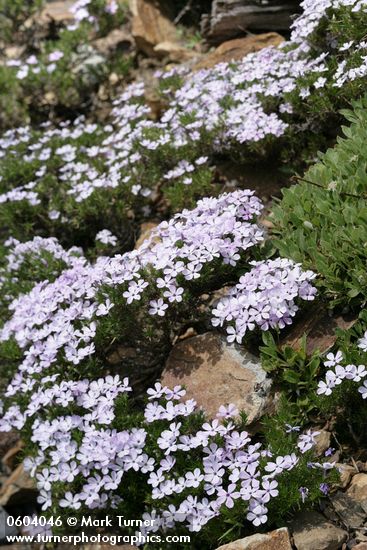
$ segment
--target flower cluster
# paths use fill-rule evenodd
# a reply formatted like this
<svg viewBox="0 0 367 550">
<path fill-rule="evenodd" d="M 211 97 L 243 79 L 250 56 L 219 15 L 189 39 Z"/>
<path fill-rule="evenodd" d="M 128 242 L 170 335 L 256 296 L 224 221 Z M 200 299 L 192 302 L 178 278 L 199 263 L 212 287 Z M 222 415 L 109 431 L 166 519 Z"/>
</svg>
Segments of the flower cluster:
<svg viewBox="0 0 367 550">
<path fill-rule="evenodd" d="M 62 198 L 61 200 L 59 181 L 65 180 L 68 175 L 66 167 L 78 158 L 75 168 L 81 179 L 84 169 L 92 170 L 92 166 L 86 165 L 84 161 L 94 155 L 93 147 L 101 138 L 103 130 L 94 123 L 86 122 L 83 115 L 72 122 L 64 122 L 57 128 L 50 127 L 48 123 L 44 124 L 42 132 L 32 130 L 29 126 L 10 130 L 4 133 L 0 140 L 0 181 L 1 185 L 0 204 L 4 206 L 16 204 L 17 212 L 23 207 L 26 211 L 29 206 L 37 207 L 35 211 L 35 219 L 37 210 L 42 204 L 42 215 L 46 206 L 46 219 L 47 229 L 50 233 L 49 226 L 66 225 L 70 220 L 68 213 L 68 202 L 61 189 Z M 29 166 L 28 173 L 28 181 L 21 177 L 22 185 L 6 190 L 1 173 L 11 171 L 16 174 L 18 169 L 23 171 L 25 166 Z M 55 180 L 54 171 L 59 171 L 59 177 Z M 47 178 L 47 192 L 45 196 L 44 185 Z M 15 231 L 18 224 L 14 224 Z"/>
<path fill-rule="evenodd" d="M 106 485 L 106 477 L 98 487 L 97 479 L 92 477 L 93 470 L 108 470 L 109 460 L 113 455 L 112 446 L 116 444 L 115 453 L 120 442 L 123 449 L 123 434 L 119 435 L 111 431 L 104 431 L 101 426 L 111 424 L 114 418 L 114 402 L 117 396 L 125 392 L 131 391 L 127 379 L 120 381 L 119 377 L 108 376 L 104 379 L 61 382 L 57 385 L 57 375 L 44 378 L 44 389 L 35 395 L 34 406 L 30 405 L 30 416 L 35 415 L 40 409 L 57 408 L 72 410 L 73 406 L 84 410 L 85 414 L 59 416 L 51 420 L 42 420 L 41 415 L 32 423 L 32 441 L 39 447 L 38 456 L 25 460 L 25 467 L 33 476 L 38 472 L 36 476 L 37 484 L 40 494 L 38 498 L 43 510 L 47 510 L 52 504 L 52 484 L 58 482 L 73 482 L 77 475 L 87 477 L 87 481 L 83 487 L 81 494 L 68 498 L 69 491 L 59 503 L 60 507 L 79 508 L 83 500 L 89 508 L 103 507 L 112 488 L 116 489 L 122 478 L 123 470 L 117 475 L 113 476 L 112 468 L 110 474 L 116 482 L 114 487 Z M 144 440 L 137 430 L 129 439 L 131 454 L 135 448 L 141 450 Z M 75 440 L 75 433 L 82 433 L 82 440 L 79 446 Z M 108 493 L 98 494 L 103 484 Z M 108 440 L 112 452 L 108 452 Z M 48 463 L 50 467 L 44 467 Z"/>
<path fill-rule="evenodd" d="M 202 276 L 202 272 L 207 272 L 210 265 L 218 266 L 218 259 L 226 265 L 235 266 L 245 251 L 264 240 L 263 230 L 253 221 L 261 212 L 262 204 L 254 195 L 252 191 L 244 190 L 221 195 L 218 199 L 208 198 L 200 200 L 193 211 L 186 210 L 172 218 L 169 222 L 162 222 L 147 241 L 142 245 L 135 257 L 138 261 L 135 265 L 135 273 L 139 280 L 131 282 L 124 296 L 128 303 L 139 298 L 147 283 L 139 277 L 138 266 L 142 269 L 149 265 L 159 274 L 154 282 L 168 302 L 179 302 L 184 291 L 183 285 L 190 281 L 194 282 Z M 156 302 L 152 301 L 149 305 L 156 307 Z"/>
<path fill-rule="evenodd" d="M 78 0 L 71 6 L 70 10 L 74 17 L 75 21 L 73 24 L 69 25 L 69 30 L 74 30 L 79 27 L 81 22 L 87 22 L 98 26 L 98 20 L 95 15 L 91 14 L 90 6 L 93 2 L 93 0 Z M 115 0 L 105 0 L 103 9 L 106 13 L 111 15 L 115 15 L 119 8 L 119 3 Z"/>
<path fill-rule="evenodd" d="M 348 364 L 343 366 L 344 357 L 342 352 L 339 350 L 336 354 L 330 353 L 326 356 L 325 366 L 329 368 L 326 373 L 325 380 L 319 382 L 317 393 L 320 395 L 330 396 L 335 387 L 339 386 L 344 380 L 349 380 L 358 383 L 367 376 L 367 371 L 365 365 L 360 365 Z M 358 343 L 358 347 L 364 351 L 367 351 L 367 331 Z M 367 381 L 365 380 L 358 390 L 361 394 L 363 399 L 367 399 Z"/>
<path fill-rule="evenodd" d="M 20 294 L 28 291 L 39 282 L 47 280 L 54 280 L 61 272 L 67 268 L 71 268 L 77 265 L 84 265 L 85 261 L 81 248 L 73 247 L 66 251 L 55 238 L 51 237 L 48 238 L 36 237 L 30 241 L 22 243 L 10 236 L 4 244 L 5 255 L 0 268 L 0 282 L 1 302 L 7 305 Z"/>
<path fill-rule="evenodd" d="M 282 328 L 292 323 L 292 318 L 298 309 L 294 299 L 313 300 L 317 291 L 310 283 L 317 275 L 310 271 L 302 271 L 300 264 L 296 264 L 290 260 L 279 258 L 271 261 L 250 262 L 254 267 L 246 274 L 241 277 L 238 284 L 229 291 L 227 295 L 220 299 L 216 307 L 213 311 L 213 316 L 212 322 L 214 326 L 221 326 L 225 323 L 229 324 L 227 331 L 227 338 L 229 342 L 236 341 L 240 344 L 248 330 L 253 330 L 257 325 L 262 330 L 269 330 L 269 328 Z"/>
<path fill-rule="evenodd" d="M 24 60 L 18 59 L 10 59 L 7 63 L 8 67 L 17 67 L 16 77 L 21 80 L 26 78 L 31 75 L 39 75 L 43 70 L 48 74 L 52 74 L 56 70 L 57 66 L 57 62 L 61 60 L 64 56 L 63 52 L 59 50 L 54 50 L 48 54 L 47 58 L 43 61 L 34 55 L 30 56 Z"/>
<path fill-rule="evenodd" d="M 65 267 L 71 267 L 77 262 L 77 258 L 82 255 L 82 250 L 76 246 L 66 252 L 54 237 L 45 238 L 35 236 L 33 240 L 25 243 L 22 243 L 13 238 L 9 238 L 4 244 L 9 249 L 9 253 L 5 256 L 6 265 L 3 272 L 9 273 L 18 271 L 21 267 L 23 263 L 29 260 L 33 261 L 44 254 L 49 254 L 56 260 L 58 260 L 64 263 Z M 47 263 L 46 258 L 43 263 Z"/>
<path fill-rule="evenodd" d="M 222 408 L 217 415 L 223 420 L 203 421 L 193 399 L 182 402 L 186 392 L 180 385 L 171 390 L 158 383 L 147 392 L 149 401 L 139 421 L 123 431 L 114 428 L 115 407 L 121 395 L 131 391 L 128 380 L 110 376 L 102 380 L 55 383 L 55 377 L 44 382 L 49 386 L 34 397 L 48 414 L 45 420 L 39 414 L 32 425 L 32 440 L 38 452 L 25 460 L 25 467 L 35 479 L 40 493 L 38 499 L 43 511 L 57 507 L 73 510 L 115 508 L 122 504 L 128 490 L 123 478 L 130 472 L 137 486 L 143 484 L 143 501 L 148 504 L 142 515 L 142 520 L 155 519 L 154 523 L 145 521 L 141 534 L 171 529 L 180 523 L 192 532 L 198 532 L 212 519 L 220 516 L 223 511 L 239 505 L 244 507 L 249 522 L 258 527 L 267 521 L 268 503 L 278 495 L 278 477 L 296 468 L 299 460 L 299 452 L 283 456 L 274 456 L 270 449 L 263 449 L 260 443 L 252 443 L 249 433 L 238 429 L 235 418 L 238 412 L 232 404 Z M 300 437 L 299 450 L 301 455 L 313 448 L 315 435 L 310 432 L 305 436 L 307 443 Z M 201 418 L 199 429 L 189 429 L 188 419 Z M 324 469 L 323 464 L 313 463 L 313 467 Z M 52 409 L 60 411 L 57 415 L 47 412 Z M 72 414 L 76 406 L 79 413 Z"/>
</svg>

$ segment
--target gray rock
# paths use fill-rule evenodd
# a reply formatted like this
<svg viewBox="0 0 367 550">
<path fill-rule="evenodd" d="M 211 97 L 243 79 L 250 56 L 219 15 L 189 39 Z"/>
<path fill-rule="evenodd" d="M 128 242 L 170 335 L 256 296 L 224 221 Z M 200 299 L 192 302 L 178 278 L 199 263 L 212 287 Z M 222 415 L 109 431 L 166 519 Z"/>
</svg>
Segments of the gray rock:
<svg viewBox="0 0 367 550">
<path fill-rule="evenodd" d="M 299 0 L 214 0 L 210 16 L 204 16 L 202 20 L 202 31 L 205 37 L 212 43 L 219 43 L 243 34 L 246 29 L 274 31 L 285 30 L 289 29 L 292 19 L 292 15 L 299 11 Z"/>
<path fill-rule="evenodd" d="M 100 75 L 106 72 L 106 57 L 97 52 L 97 50 L 86 44 L 82 44 L 78 49 L 74 55 L 73 62 L 73 72 L 81 78 L 86 85 L 91 86 L 98 84 Z"/>
<path fill-rule="evenodd" d="M 325 519 L 325 517 L 318 513 L 313 511 L 305 511 L 296 516 L 289 524 L 289 528 L 293 535 L 294 544 L 297 550 L 339 550 L 347 539 L 347 532 Z"/>
<path fill-rule="evenodd" d="M 363 528 L 363 525 L 366 519 L 366 513 L 361 505 L 356 501 L 346 494 L 342 492 L 338 491 L 335 495 L 332 496 L 332 504 L 334 509 L 336 513 L 339 517 L 344 525 L 349 529 L 355 530 Z"/>
</svg>

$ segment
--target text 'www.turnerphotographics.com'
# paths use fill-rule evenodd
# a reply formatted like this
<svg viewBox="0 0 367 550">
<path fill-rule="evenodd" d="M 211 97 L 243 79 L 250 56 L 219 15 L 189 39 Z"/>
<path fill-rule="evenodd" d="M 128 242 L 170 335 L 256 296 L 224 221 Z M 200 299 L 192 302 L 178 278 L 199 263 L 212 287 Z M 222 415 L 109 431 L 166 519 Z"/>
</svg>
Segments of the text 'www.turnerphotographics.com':
<svg viewBox="0 0 367 550">
<path fill-rule="evenodd" d="M 5 535 L 7 542 L 12 543 L 67 543 L 77 546 L 83 543 L 106 543 L 113 546 L 120 544 L 175 543 L 190 544 L 191 536 L 168 535 L 165 537 L 155 534 L 154 519 L 144 520 L 127 518 L 122 515 L 111 516 L 107 515 L 103 518 L 96 518 L 92 516 L 69 516 L 65 518 L 58 516 L 45 517 L 41 516 L 36 517 L 26 516 L 21 517 L 7 516 L 7 527 L 20 529 L 22 535 Z M 66 525 L 74 531 L 77 527 L 78 534 L 68 534 L 62 535 L 52 534 L 53 528 L 62 526 Z M 120 534 L 109 534 L 102 532 L 95 533 L 95 529 L 106 529 Z M 149 534 L 137 533 L 137 530 L 145 528 Z M 128 530 L 132 530 L 136 534 L 123 534 Z"/>
</svg>

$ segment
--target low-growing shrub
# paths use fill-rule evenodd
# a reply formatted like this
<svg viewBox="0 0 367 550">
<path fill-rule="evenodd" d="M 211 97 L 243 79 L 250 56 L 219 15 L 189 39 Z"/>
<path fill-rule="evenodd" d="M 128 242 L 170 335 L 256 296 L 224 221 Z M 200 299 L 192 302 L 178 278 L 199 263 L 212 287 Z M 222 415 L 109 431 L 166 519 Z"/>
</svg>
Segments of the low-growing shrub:
<svg viewBox="0 0 367 550">
<path fill-rule="evenodd" d="M 367 150 L 365 143 L 367 120 L 367 100 L 363 99 L 354 104 L 354 110 L 343 113 L 351 123 L 351 127 L 343 127 L 344 137 L 339 139 L 335 148 L 329 149 L 305 175 L 302 181 L 288 189 L 283 189 L 283 199 L 272 209 L 271 220 L 274 225 L 273 234 L 277 237 L 274 242 L 279 253 L 300 263 L 307 269 L 311 269 L 319 274 L 316 284 L 335 306 L 349 306 L 357 310 L 365 305 L 367 296 L 366 253 L 367 232 L 366 219 L 366 195 L 367 187 L 366 170 Z"/>
<path fill-rule="evenodd" d="M 318 407 L 327 418 L 332 419 L 338 439 L 339 444 L 363 455 L 365 447 L 367 441 L 365 427 L 367 420 L 367 411 L 364 401 L 366 397 L 366 379 L 367 371 L 365 366 L 366 362 L 367 340 L 366 326 L 367 318 L 366 309 L 360 315 L 358 322 L 349 331 L 338 331 L 338 338 L 333 353 L 329 353 L 325 359 L 323 378 L 319 380 L 317 392 L 319 396 Z"/>
<path fill-rule="evenodd" d="M 108 197 L 104 191 L 89 198 L 86 190 L 84 199 L 80 188 L 70 190 L 67 183 L 71 176 L 69 167 L 74 166 L 76 182 L 86 172 L 97 177 L 101 163 L 100 159 L 93 160 L 94 150 L 104 134 L 104 130 L 96 124 L 85 122 L 82 117 L 71 123 L 67 123 L 56 129 L 50 128 L 41 133 L 26 127 L 8 131 L 2 138 L 2 145 L 8 149 L 8 155 L 2 160 L 0 170 L 2 177 L 0 184 L 3 193 L 0 200 L 4 224 L 12 236 L 22 241 L 27 241 L 35 234 L 43 237 L 56 236 L 61 243 L 68 248 L 76 244 L 86 249 L 95 246 L 95 236 L 100 230 L 109 229 L 120 237 L 119 246 L 122 250 L 131 244 L 130 223 L 126 217 L 127 207 L 135 206 L 126 193 L 122 202 L 119 196 L 119 188 Z"/>
<path fill-rule="evenodd" d="M 0 0 L 0 33 L 2 40 L 11 41 L 14 36 L 18 31 L 23 22 L 39 9 L 40 9 L 43 4 L 43 0 Z"/>
<path fill-rule="evenodd" d="M 27 111 L 27 106 L 23 100 L 22 91 L 19 81 L 13 71 L 9 68 L 0 64 L 0 129 L 6 128 L 10 125 L 14 125 L 17 126 L 25 122 L 28 122 Z"/>
<path fill-rule="evenodd" d="M 263 334 L 264 345 L 260 349 L 263 369 L 269 372 L 281 393 L 280 403 L 275 416 L 269 419 L 271 427 L 267 437 L 271 439 L 276 430 L 275 424 L 297 424 L 301 426 L 316 422 L 318 426 L 326 425 L 333 434 L 340 450 L 348 458 L 353 451 L 361 452 L 366 442 L 364 426 L 367 420 L 367 409 L 359 398 L 355 382 L 363 381 L 367 374 L 365 366 L 366 358 L 366 332 L 367 312 L 363 309 L 357 322 L 348 330 L 337 329 L 334 350 L 323 354 L 316 350 L 309 354 L 306 351 L 306 334 L 295 350 L 290 346 L 277 343 L 276 338 L 269 332 Z M 358 391 L 363 394 L 363 386 Z"/>
<path fill-rule="evenodd" d="M 216 543 L 215 534 L 224 542 L 251 530 L 251 522 L 256 528 L 268 522 L 268 504 L 282 494 L 283 512 L 303 502 L 308 494 L 311 499 L 320 498 L 325 491 L 328 471 L 333 466 L 324 461 L 316 461 L 312 451 L 317 433 L 310 431 L 297 437 L 291 432 L 282 436 L 291 454 L 275 454 L 271 446 L 265 448 L 259 443 L 253 442 L 238 419 L 238 410 L 232 405 L 220 407 L 216 420 L 207 420 L 192 399 L 182 402 L 185 392 L 179 385 L 172 390 L 158 383 L 147 391 L 148 402 L 142 412 L 134 411 L 125 394 L 131 390 L 128 380 L 110 376 L 96 380 L 60 381 L 54 376 L 47 376 L 43 390 L 33 395 L 34 412 L 31 416 L 29 456 L 25 461 L 26 468 L 36 480 L 40 493 L 38 498 L 43 514 L 58 516 L 70 511 L 80 520 L 83 514 L 97 518 L 99 510 L 108 510 L 115 516 L 134 517 L 149 522 L 138 530 L 140 544 L 144 544 L 144 537 L 154 533 L 196 533 L 192 543 L 194 548 L 213 548 Z M 291 502 L 286 503 L 283 492 L 296 483 Z M 311 482 L 312 494 L 306 486 L 297 488 L 297 479 Z M 42 403 L 42 411 L 33 422 L 38 403 Z M 303 471 L 313 472 L 305 479 Z M 130 527 L 126 532 L 133 534 L 135 529 Z M 48 527 L 48 532 L 60 529 Z"/>
<path fill-rule="evenodd" d="M 331 456 L 336 449 L 330 448 L 319 454 L 312 460 L 306 455 L 297 463 L 297 468 L 289 472 L 284 472 L 284 476 L 279 480 L 279 496 L 269 503 L 269 517 L 277 527 L 283 527 L 286 518 L 303 508 L 317 507 L 323 497 L 327 496 L 339 479 L 339 472 L 334 460 Z M 271 450 L 276 454 L 280 452 L 292 453 L 296 445 L 303 452 L 309 453 L 312 448 L 312 444 L 321 432 L 308 428 L 304 426 L 310 426 L 310 420 L 304 417 L 302 419 L 293 406 L 293 400 L 283 393 L 278 404 L 276 413 L 264 419 L 262 423 L 263 439 Z"/>
<path fill-rule="evenodd" d="M 263 341 L 264 345 L 260 347 L 262 368 L 271 374 L 272 378 L 278 384 L 283 396 L 288 400 L 290 412 L 293 414 L 293 419 L 297 422 L 307 422 L 313 412 L 318 412 L 315 396 L 317 385 L 322 369 L 322 363 L 320 351 L 316 351 L 309 355 L 307 354 L 306 347 L 307 338 L 305 334 L 296 350 L 291 345 L 279 345 L 273 335 L 269 332 L 264 332 L 263 337 Z"/>
</svg>

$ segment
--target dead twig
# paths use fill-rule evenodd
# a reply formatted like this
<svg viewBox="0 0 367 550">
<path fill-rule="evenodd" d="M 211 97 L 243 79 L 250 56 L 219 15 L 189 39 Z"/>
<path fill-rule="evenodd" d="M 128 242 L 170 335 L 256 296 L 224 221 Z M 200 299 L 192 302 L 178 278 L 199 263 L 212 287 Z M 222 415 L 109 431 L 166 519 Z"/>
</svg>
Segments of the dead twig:
<svg viewBox="0 0 367 550">
<path fill-rule="evenodd" d="M 353 457 L 351 457 L 351 461 L 352 461 L 354 467 L 359 474 L 359 470 L 358 466 Z"/>
<path fill-rule="evenodd" d="M 330 191 L 332 189 L 329 189 L 320 184 L 311 181 L 306 179 L 299 176 L 293 176 L 291 179 L 299 181 L 313 185 L 317 187 L 326 191 Z M 367 195 L 361 194 L 363 195 L 359 195 L 341 191 L 336 192 L 341 196 L 345 196 L 360 199 L 367 199 Z"/>
<path fill-rule="evenodd" d="M 173 22 L 175 25 L 179 23 L 185 14 L 191 9 L 193 2 L 193 0 L 189 0 L 176 17 Z"/>
</svg>

